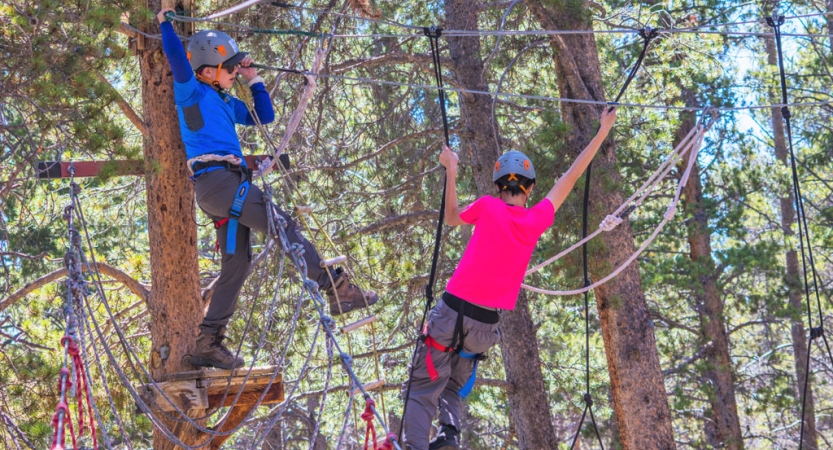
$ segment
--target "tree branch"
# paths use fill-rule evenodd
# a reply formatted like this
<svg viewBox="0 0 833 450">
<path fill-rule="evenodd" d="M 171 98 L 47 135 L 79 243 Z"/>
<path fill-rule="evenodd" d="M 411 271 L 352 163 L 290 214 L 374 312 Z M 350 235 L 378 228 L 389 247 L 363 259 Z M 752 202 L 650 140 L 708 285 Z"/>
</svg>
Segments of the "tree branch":
<svg viewBox="0 0 833 450">
<path fill-rule="evenodd" d="M 0 303 L 0 313 L 7 308 L 33 291 L 38 289 L 67 275 L 67 268 L 61 268 L 26 284 L 21 288 L 4 299 Z M 119 269 L 104 263 L 97 263 L 98 270 L 103 274 L 114 279 L 127 287 L 135 295 L 146 301 L 150 292 L 150 286 L 141 283 Z M 82 268 L 86 271 L 86 265 Z"/>
<path fill-rule="evenodd" d="M 438 216 L 438 211 L 432 210 L 426 210 L 387 218 L 358 230 L 356 234 L 368 234 L 402 226 L 405 225 L 411 225 L 422 221 L 434 219 Z"/>
<path fill-rule="evenodd" d="M 348 60 L 332 66 L 328 69 L 328 73 L 334 74 L 338 74 L 359 68 L 373 68 L 388 65 L 394 65 L 406 63 L 415 64 L 425 71 L 429 72 L 433 75 L 431 68 L 433 61 L 431 56 L 426 54 L 411 54 L 396 50 L 374 57 Z M 448 68 L 455 72 L 456 66 L 454 61 L 448 58 L 441 58 L 441 63 L 443 67 Z"/>
<path fill-rule="evenodd" d="M 687 366 L 701 358 L 713 347 L 713 343 L 710 341 L 705 345 L 703 346 L 696 352 L 691 356 L 685 359 L 678 365 L 672 368 L 668 369 L 662 371 L 663 376 L 667 377 L 668 376 L 675 374 L 683 370 Z"/>
<path fill-rule="evenodd" d="M 143 119 L 139 116 L 131 106 L 111 84 L 100 72 L 93 71 L 100 82 L 106 85 L 115 97 L 115 101 L 116 103 L 125 115 L 134 125 L 143 136 L 149 137 L 149 132 L 146 124 Z"/>
</svg>

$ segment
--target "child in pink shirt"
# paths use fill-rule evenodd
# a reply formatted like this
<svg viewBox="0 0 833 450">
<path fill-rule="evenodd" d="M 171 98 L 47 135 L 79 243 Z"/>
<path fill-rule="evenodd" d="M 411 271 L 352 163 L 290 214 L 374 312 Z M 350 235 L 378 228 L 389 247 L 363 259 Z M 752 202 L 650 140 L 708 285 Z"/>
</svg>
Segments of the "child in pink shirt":
<svg viewBox="0 0 833 450">
<path fill-rule="evenodd" d="M 466 224 L 475 225 L 473 235 L 441 299 L 429 313 L 427 324 L 422 336 L 423 344 L 416 355 L 410 381 L 403 424 L 403 441 L 407 450 L 451 450 L 460 448 L 460 412 L 463 400 L 473 387 L 477 363 L 499 339 L 499 310 L 514 309 L 527 266 L 540 236 L 553 222 L 555 213 L 596 154 L 615 121 L 616 109 L 607 107 L 600 118 L 600 130 L 564 175 L 560 178 L 542 201 L 529 208 L 525 206 L 535 183 L 535 172 L 531 161 L 521 152 L 511 151 L 501 156 L 496 163 L 493 175 L 498 197 L 482 197 L 464 209 L 458 206 L 456 187 L 458 157 L 450 148 L 444 147 L 439 162 L 447 169 L 445 221 L 451 226 Z M 428 442 L 432 420 L 439 406 L 440 428 L 435 440 Z"/>
</svg>

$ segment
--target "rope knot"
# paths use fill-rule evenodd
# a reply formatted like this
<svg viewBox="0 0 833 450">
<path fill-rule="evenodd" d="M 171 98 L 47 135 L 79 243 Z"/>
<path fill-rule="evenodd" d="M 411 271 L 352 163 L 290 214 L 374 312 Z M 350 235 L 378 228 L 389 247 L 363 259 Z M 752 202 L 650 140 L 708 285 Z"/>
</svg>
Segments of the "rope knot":
<svg viewBox="0 0 833 450">
<path fill-rule="evenodd" d="M 306 279 L 303 284 L 305 288 L 311 292 L 316 293 L 319 291 L 319 287 L 318 283 L 312 280 Z"/>
<path fill-rule="evenodd" d="M 823 326 L 819 326 L 817 327 L 811 328 L 810 335 L 810 339 L 812 340 L 823 336 L 824 333 Z"/>
<path fill-rule="evenodd" d="M 606 232 L 610 232 L 617 226 L 623 222 L 623 219 L 617 216 L 611 215 L 607 215 L 604 219 L 599 225 L 599 228 Z"/>
<path fill-rule="evenodd" d="M 352 356 L 344 352 L 341 352 L 339 356 L 345 366 L 350 367 L 352 364 L 353 360 Z"/>
<path fill-rule="evenodd" d="M 368 449 L 369 440 L 372 435 L 373 449 L 378 450 L 377 436 L 373 422 L 374 418 L 374 412 L 375 402 L 369 396 L 366 400 L 366 407 L 364 411 L 361 415 L 361 419 L 365 421 L 367 425 L 365 437 L 364 450 Z"/>
<path fill-rule="evenodd" d="M 663 216 L 665 220 L 671 220 L 676 213 L 677 209 L 675 205 L 670 205 L 666 211 Z"/>
<path fill-rule="evenodd" d="M 320 321 L 324 327 L 332 331 L 335 331 L 336 327 L 336 323 L 334 319 L 328 316 L 322 315 L 320 319 Z"/>
</svg>

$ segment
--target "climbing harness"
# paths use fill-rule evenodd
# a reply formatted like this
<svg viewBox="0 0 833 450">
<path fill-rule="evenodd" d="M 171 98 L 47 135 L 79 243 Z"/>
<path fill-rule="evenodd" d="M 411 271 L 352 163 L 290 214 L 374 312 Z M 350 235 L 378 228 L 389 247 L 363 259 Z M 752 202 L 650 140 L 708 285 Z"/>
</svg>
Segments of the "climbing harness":
<svg viewBox="0 0 833 450">
<path fill-rule="evenodd" d="M 428 313 L 432 307 L 434 300 L 433 287 L 435 283 L 436 273 L 438 264 L 446 202 L 446 174 L 442 181 L 443 189 L 438 216 L 432 259 L 428 282 L 425 287 L 425 296 L 426 300 L 419 330 L 423 331 Z M 423 28 L 423 34 L 429 38 L 440 108 L 443 124 L 445 145 L 450 147 L 449 128 L 446 110 L 445 94 L 443 84 L 438 40 L 442 33 L 442 29 L 435 26 Z M 408 379 L 404 393 L 402 418 L 404 418 L 407 410 L 414 368 L 419 349 L 419 337 L 415 343 L 410 365 Z M 401 440 L 403 428 L 401 426 L 397 437 Z"/>
<path fill-rule="evenodd" d="M 788 107 L 788 98 L 780 28 L 785 23 L 786 18 L 774 12 L 772 16 L 766 18 L 767 25 L 773 27 L 777 53 L 783 107 L 781 111 L 785 123 L 790 157 L 793 193 L 795 200 L 803 274 L 803 282 L 807 306 L 808 324 L 810 328 L 804 377 L 801 410 L 801 419 L 799 443 L 799 449 L 803 449 L 803 444 L 805 425 L 806 403 L 809 386 L 810 360 L 810 353 L 812 349 L 812 341 L 820 337 L 823 341 L 829 357 L 833 362 L 833 355 L 826 337 L 823 324 L 824 315 L 820 300 L 819 289 L 819 277 L 816 270 L 809 227 L 808 227 L 800 183 L 797 171 L 796 158 L 793 145 L 791 125 L 791 113 Z M 808 279 L 808 271 L 812 277 L 812 284 L 817 304 L 819 325 L 813 328 L 812 301 L 810 291 L 810 283 Z"/>
<path fill-rule="evenodd" d="M 592 409 L 593 400 L 590 393 L 589 356 L 589 290 L 584 292 L 585 320 L 585 375 L 586 387 L 584 397 L 585 407 L 570 448 L 572 450 L 575 446 L 586 416 L 589 410 L 591 422 L 601 449 L 605 450 Z M 646 27 L 638 32 L 643 41 L 643 46 L 639 56 L 618 94 L 612 104 L 617 104 L 636 74 L 641 65 L 651 41 L 657 34 L 657 30 Z M 590 183 L 591 179 L 592 161 L 586 168 L 582 216 L 582 238 L 586 238 L 587 232 Z M 586 241 L 582 246 L 582 267 L 584 283 L 584 287 L 590 286 L 591 282 L 588 271 L 587 245 Z"/>
</svg>

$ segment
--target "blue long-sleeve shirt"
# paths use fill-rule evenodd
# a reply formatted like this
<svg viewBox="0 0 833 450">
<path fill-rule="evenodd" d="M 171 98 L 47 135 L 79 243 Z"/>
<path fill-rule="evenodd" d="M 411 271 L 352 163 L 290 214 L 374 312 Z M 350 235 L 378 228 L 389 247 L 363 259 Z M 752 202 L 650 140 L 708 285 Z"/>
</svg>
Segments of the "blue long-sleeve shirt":
<svg viewBox="0 0 833 450">
<path fill-rule="evenodd" d="M 207 154 L 243 156 L 234 124 L 253 126 L 255 122 L 244 103 L 235 97 L 221 92 L 209 85 L 198 81 L 194 75 L 183 46 L 169 22 L 161 23 L 163 49 L 171 67 L 174 80 L 174 95 L 179 118 L 182 137 L 188 159 Z M 254 101 L 254 109 L 262 124 L 271 123 L 274 119 L 274 112 L 269 94 L 263 83 L 256 83 L 250 87 Z"/>
</svg>

